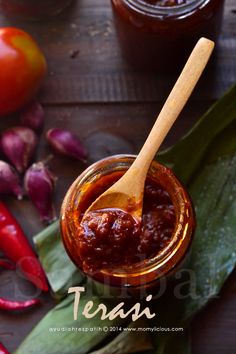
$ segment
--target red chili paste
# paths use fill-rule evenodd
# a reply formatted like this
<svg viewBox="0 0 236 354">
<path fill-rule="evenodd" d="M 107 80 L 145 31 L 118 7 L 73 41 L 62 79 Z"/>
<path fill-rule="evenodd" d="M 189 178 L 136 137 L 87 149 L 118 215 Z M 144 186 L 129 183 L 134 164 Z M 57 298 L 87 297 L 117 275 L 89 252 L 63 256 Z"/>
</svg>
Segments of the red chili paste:
<svg viewBox="0 0 236 354">
<path fill-rule="evenodd" d="M 143 213 L 141 223 L 136 221 L 130 214 L 118 209 L 107 209 L 88 212 L 80 223 L 77 242 L 78 250 L 84 271 L 87 273 L 92 273 L 105 268 L 118 267 L 128 265 L 148 259 L 156 255 L 167 246 L 171 239 L 175 225 L 175 213 L 173 204 L 167 192 L 158 184 L 154 181 L 148 178 L 146 182 L 144 196 Z M 89 200 L 90 203 L 97 198 L 98 194 L 95 189 L 93 198 L 90 193 Z M 100 195 L 103 191 L 101 180 L 98 188 Z M 109 176 L 109 185 L 113 184 L 117 179 L 112 180 Z M 105 186 L 104 190 L 109 187 L 105 181 Z"/>
</svg>

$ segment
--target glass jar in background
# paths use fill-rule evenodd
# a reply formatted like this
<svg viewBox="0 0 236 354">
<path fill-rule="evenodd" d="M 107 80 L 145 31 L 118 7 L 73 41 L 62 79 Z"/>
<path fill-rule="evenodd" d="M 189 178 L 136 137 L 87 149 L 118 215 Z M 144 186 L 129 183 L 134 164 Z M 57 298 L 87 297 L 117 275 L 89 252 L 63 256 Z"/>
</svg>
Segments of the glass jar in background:
<svg viewBox="0 0 236 354">
<path fill-rule="evenodd" d="M 170 276 L 181 266 L 186 258 L 192 240 L 195 223 L 195 219 L 191 202 L 187 193 L 184 188 L 175 176 L 171 170 L 153 160 L 148 173 L 148 177 L 160 184 L 163 189 L 167 191 L 174 206 L 176 218 L 174 230 L 170 243 L 153 257 L 128 266 L 121 267 L 115 270 L 101 270 L 89 276 L 98 290 L 100 285 L 99 295 L 105 295 L 100 292 L 102 291 L 109 295 L 114 294 L 114 290 L 120 294 L 144 294 L 147 290 L 155 288 L 161 278 Z M 112 180 L 112 174 L 124 174 L 133 162 L 136 156 L 131 155 L 115 155 L 97 162 L 84 171 L 71 186 L 67 193 L 62 206 L 61 215 L 61 228 L 63 241 L 68 254 L 77 267 L 83 271 L 83 267 L 78 250 L 78 226 L 81 220 L 83 214 L 89 206 L 88 202 L 93 194 L 97 196 L 102 193 L 103 179 Z"/>
<path fill-rule="evenodd" d="M 58 14 L 68 6 L 74 0 L 42 0 L 38 1 L 28 0 L 0 0 L 0 12 L 7 16 L 16 18 L 24 20 L 31 20 L 33 21 L 42 20 Z"/>
<path fill-rule="evenodd" d="M 123 55 L 133 67 L 146 70 L 151 69 L 179 69 L 179 65 L 184 63 L 199 38 L 204 36 L 215 41 L 220 31 L 223 14 L 224 0 L 164 0 L 160 1 L 146 0 L 111 0 L 117 32 L 120 42 Z"/>
</svg>

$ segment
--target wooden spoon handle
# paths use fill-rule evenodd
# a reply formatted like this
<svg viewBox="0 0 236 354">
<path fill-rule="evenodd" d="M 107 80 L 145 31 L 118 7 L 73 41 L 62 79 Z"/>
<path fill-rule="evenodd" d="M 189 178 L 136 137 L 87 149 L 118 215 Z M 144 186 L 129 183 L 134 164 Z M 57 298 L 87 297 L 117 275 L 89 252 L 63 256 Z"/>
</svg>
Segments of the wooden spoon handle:
<svg viewBox="0 0 236 354">
<path fill-rule="evenodd" d="M 199 79 L 210 57 L 214 47 L 214 42 L 211 41 L 205 38 L 201 38 L 197 43 L 192 52 L 177 81 L 174 86 L 165 103 L 146 141 L 132 167 L 136 167 L 143 172 L 145 178 L 149 167 L 159 148 L 165 137 L 182 110 L 191 94 Z"/>
</svg>

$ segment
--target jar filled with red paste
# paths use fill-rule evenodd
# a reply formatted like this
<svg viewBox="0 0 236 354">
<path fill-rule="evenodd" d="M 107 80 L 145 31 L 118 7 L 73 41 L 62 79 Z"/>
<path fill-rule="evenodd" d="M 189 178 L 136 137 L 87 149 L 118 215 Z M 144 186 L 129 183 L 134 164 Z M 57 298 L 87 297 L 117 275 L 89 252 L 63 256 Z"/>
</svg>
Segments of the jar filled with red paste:
<svg viewBox="0 0 236 354">
<path fill-rule="evenodd" d="M 38 1 L 28 0 L 0 0 L 0 11 L 6 15 L 24 20 L 31 20 L 33 21 L 38 20 L 42 20 L 50 17 L 56 15 L 66 8 L 73 0 L 42 0 Z"/>
<path fill-rule="evenodd" d="M 203 36 L 215 41 L 220 31 L 223 13 L 224 0 L 111 0 L 114 14 L 115 23 L 123 54 L 134 67 L 148 70 L 154 68 L 171 70 L 176 69 L 186 61 L 187 57 L 199 38 Z"/>
<path fill-rule="evenodd" d="M 172 274 L 183 262 L 192 240 L 194 225 L 194 215 L 191 202 L 186 191 L 171 170 L 155 161 L 152 162 L 145 184 L 142 220 L 137 224 L 133 223 L 131 215 L 120 210 L 112 209 L 92 212 L 89 218 L 83 217 L 87 209 L 93 201 L 121 177 L 131 165 L 134 160 L 135 156 L 131 155 L 118 155 L 107 158 L 95 163 L 82 173 L 72 185 L 67 193 L 62 206 L 61 221 L 62 238 L 67 252 L 74 263 L 85 273 L 94 280 L 112 287 L 127 288 L 147 288 L 156 284 L 161 277 Z"/>
</svg>

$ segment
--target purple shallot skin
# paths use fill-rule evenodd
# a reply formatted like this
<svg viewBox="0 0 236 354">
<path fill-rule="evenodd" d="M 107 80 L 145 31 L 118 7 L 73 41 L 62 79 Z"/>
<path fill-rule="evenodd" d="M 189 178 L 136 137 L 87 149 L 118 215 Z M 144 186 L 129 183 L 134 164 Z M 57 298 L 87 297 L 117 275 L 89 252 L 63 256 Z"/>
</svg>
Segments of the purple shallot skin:
<svg viewBox="0 0 236 354">
<path fill-rule="evenodd" d="M 11 194 L 15 195 L 20 201 L 23 197 L 23 192 L 20 184 L 20 180 L 18 175 L 14 168 L 9 164 L 4 161 L 0 160 L 0 194 Z"/>
<path fill-rule="evenodd" d="M 4 157 L 3 147 L 2 146 L 2 141 L 0 137 L 0 156 L 1 158 Z"/>
<path fill-rule="evenodd" d="M 38 134 L 41 134 L 44 126 L 44 121 L 45 113 L 43 108 L 41 104 L 35 100 L 34 100 L 24 108 L 21 113 L 20 118 L 21 125 L 30 128 Z"/>
<path fill-rule="evenodd" d="M 32 129 L 25 127 L 15 127 L 7 130 L 3 133 L 1 139 L 1 143 L 2 149 L 4 154 L 15 167 L 19 173 L 23 173 L 28 166 L 35 152 L 38 140 L 37 136 Z"/>
<path fill-rule="evenodd" d="M 38 211 L 42 221 L 47 224 L 50 223 L 56 219 L 55 209 L 52 200 L 55 182 L 56 182 L 56 178 L 53 174 L 45 164 L 44 162 L 39 162 L 33 164 L 27 171 L 24 178 L 24 183 L 25 189 L 29 197 L 34 205 Z"/>
<path fill-rule="evenodd" d="M 73 133 L 69 131 L 56 128 L 53 128 L 48 131 L 46 136 L 49 144 L 54 151 L 59 154 L 77 159 L 86 163 L 87 153 L 78 136 Z"/>
</svg>

